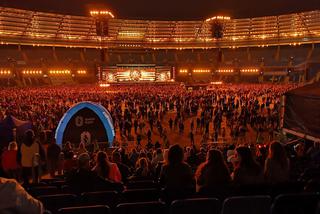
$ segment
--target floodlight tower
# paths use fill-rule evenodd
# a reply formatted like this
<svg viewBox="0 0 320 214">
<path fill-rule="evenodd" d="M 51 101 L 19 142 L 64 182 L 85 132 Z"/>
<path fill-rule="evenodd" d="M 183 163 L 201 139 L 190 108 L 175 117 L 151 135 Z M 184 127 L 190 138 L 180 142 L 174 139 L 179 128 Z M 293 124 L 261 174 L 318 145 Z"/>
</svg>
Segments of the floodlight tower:
<svg viewBox="0 0 320 214">
<path fill-rule="evenodd" d="M 220 45 L 219 41 L 223 38 L 226 24 L 228 22 L 232 19 L 231 18 L 227 16 L 215 16 L 205 20 L 205 22 L 209 24 L 211 33 L 211 38 L 213 38 L 216 42 L 218 49 L 218 53 L 216 67 L 219 68 L 220 64 L 223 60 L 223 54 L 221 48 L 220 50 Z M 216 69 L 212 69 L 212 76 L 213 76 Z"/>
</svg>

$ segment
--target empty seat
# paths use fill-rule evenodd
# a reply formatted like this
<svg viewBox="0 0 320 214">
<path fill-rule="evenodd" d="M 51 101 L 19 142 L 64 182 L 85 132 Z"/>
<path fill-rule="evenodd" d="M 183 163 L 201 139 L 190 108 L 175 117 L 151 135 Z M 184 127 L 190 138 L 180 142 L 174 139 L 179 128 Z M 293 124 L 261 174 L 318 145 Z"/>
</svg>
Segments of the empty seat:
<svg viewBox="0 0 320 214">
<path fill-rule="evenodd" d="M 193 198 L 195 193 L 194 190 L 195 189 L 171 189 L 163 188 L 161 191 L 161 199 L 167 203 L 168 204 L 175 200 L 180 200 L 184 199 Z"/>
<path fill-rule="evenodd" d="M 318 202 L 317 210 L 316 214 L 320 214 L 320 202 Z"/>
<path fill-rule="evenodd" d="M 156 189 L 131 189 L 129 190 L 124 190 L 122 194 L 124 203 L 125 202 L 140 202 L 155 201 L 159 200 L 160 194 L 158 190 Z"/>
<path fill-rule="evenodd" d="M 274 197 L 275 197 L 281 194 L 293 194 L 302 192 L 304 187 L 304 184 L 300 182 L 288 182 L 290 183 L 277 184 L 272 186 L 271 189 L 271 196 Z"/>
<path fill-rule="evenodd" d="M 64 186 L 61 186 L 61 189 L 62 193 L 66 194 L 70 194 L 73 193 L 73 192 L 70 186 L 66 185 L 62 185 Z"/>
<path fill-rule="evenodd" d="M 127 203 L 119 204 L 116 208 L 116 213 L 119 214 L 164 214 L 165 210 L 165 204 L 161 202 L 141 202 L 137 203 Z"/>
<path fill-rule="evenodd" d="M 63 208 L 59 210 L 59 214 L 110 214 L 111 212 L 109 207 L 108 206 L 98 205 L 96 206 L 85 206 L 73 207 Z"/>
<path fill-rule="evenodd" d="M 200 211 L 201 209 L 201 214 L 220 214 L 221 204 L 219 200 L 215 198 L 194 198 L 196 199 L 191 199 L 179 200 L 173 201 L 170 208 L 170 214 L 181 214 L 179 213 L 188 214 L 194 214 Z"/>
<path fill-rule="evenodd" d="M 49 210 L 53 213 L 57 213 L 57 211 L 61 208 L 75 206 L 77 205 L 77 200 L 76 195 L 70 194 L 57 194 L 55 195 L 47 195 L 39 196 L 38 198 L 43 204 L 45 208 L 45 209 Z"/>
<path fill-rule="evenodd" d="M 65 185 L 66 185 L 66 181 L 62 180 L 57 180 L 59 181 L 55 181 L 51 182 L 51 185 L 59 187 L 61 187 Z"/>
<path fill-rule="evenodd" d="M 41 182 L 44 182 L 50 185 L 51 184 L 55 182 L 64 181 L 62 179 L 56 178 L 48 178 L 44 179 L 41 179 Z"/>
<path fill-rule="evenodd" d="M 269 195 L 270 193 L 270 185 L 266 184 L 258 184 L 256 185 L 248 185 L 236 186 L 234 190 L 234 195 L 239 196 L 262 195 Z"/>
<path fill-rule="evenodd" d="M 116 206 L 119 201 L 119 197 L 117 192 L 113 191 L 99 191 L 95 192 L 87 192 L 82 194 L 81 197 L 81 203 L 84 205 L 107 205 L 111 207 L 112 207 Z"/>
<path fill-rule="evenodd" d="M 318 203 L 320 202 L 320 194 L 319 194 L 313 193 L 315 194 L 285 194 L 277 196 L 275 199 L 271 209 L 271 214 L 311 214 L 316 213 Z"/>
<path fill-rule="evenodd" d="M 222 186 L 211 188 L 200 188 L 200 189 L 197 195 L 200 195 L 201 197 L 208 198 L 216 198 L 222 201 L 228 197 L 233 196 L 234 196 L 233 193 L 234 193 L 233 190 L 234 190 L 231 186 L 227 186 L 223 185 Z"/>
<path fill-rule="evenodd" d="M 231 197 L 226 199 L 223 204 L 222 210 L 222 214 L 236 214 L 240 213 L 251 214 L 269 214 L 271 203 L 272 200 L 270 196 L 265 196 L 261 195 L 263 196 L 245 196 Z"/>
<path fill-rule="evenodd" d="M 140 181 L 129 181 L 126 186 L 128 190 L 129 189 L 139 189 L 154 188 L 158 188 L 158 184 L 151 180 L 144 180 Z"/>
<path fill-rule="evenodd" d="M 37 197 L 35 196 L 46 195 L 51 195 L 58 194 L 60 193 L 59 189 L 55 186 L 39 186 L 35 187 L 31 187 L 29 191 L 32 196 Z"/>
</svg>

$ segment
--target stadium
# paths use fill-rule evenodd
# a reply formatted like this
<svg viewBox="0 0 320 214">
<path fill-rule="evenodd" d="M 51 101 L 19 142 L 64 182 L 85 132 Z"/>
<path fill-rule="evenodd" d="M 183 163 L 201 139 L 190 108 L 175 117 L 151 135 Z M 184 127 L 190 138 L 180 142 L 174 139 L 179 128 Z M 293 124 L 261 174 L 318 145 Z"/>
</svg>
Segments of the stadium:
<svg viewBox="0 0 320 214">
<path fill-rule="evenodd" d="M 2 3 L 0 10 L 0 213 L 85 214 L 89 213 L 132 214 L 202 213 L 207 214 L 281 214 L 320 214 L 320 10 L 299 11 L 260 16 L 235 18 L 217 13 L 213 16 L 185 19 L 120 18 L 107 7 L 93 7 L 84 14 L 79 14 L 15 7 Z"/>
</svg>

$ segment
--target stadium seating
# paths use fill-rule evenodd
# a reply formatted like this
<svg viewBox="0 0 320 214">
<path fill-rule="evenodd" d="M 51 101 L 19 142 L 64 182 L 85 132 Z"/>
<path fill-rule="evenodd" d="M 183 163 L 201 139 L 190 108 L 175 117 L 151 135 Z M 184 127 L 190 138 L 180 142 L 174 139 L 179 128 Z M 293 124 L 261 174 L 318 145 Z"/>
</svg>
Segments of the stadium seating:
<svg viewBox="0 0 320 214">
<path fill-rule="evenodd" d="M 35 187 L 31 187 L 29 191 L 32 196 L 51 195 L 60 193 L 59 192 L 59 189 L 55 186 L 37 186 Z"/>
<path fill-rule="evenodd" d="M 99 205 L 101 206 L 87 206 L 73 207 L 63 208 L 59 210 L 59 214 L 111 214 L 110 208 L 107 206 L 103 206 Z"/>
<path fill-rule="evenodd" d="M 43 195 L 38 197 L 38 198 L 43 204 L 46 209 L 50 210 L 53 214 L 58 213 L 58 211 L 60 208 L 76 206 L 77 204 L 77 200 L 76 195 L 68 194 L 58 194 L 54 195 Z"/>
<path fill-rule="evenodd" d="M 81 204 L 84 205 L 107 205 L 110 207 L 115 207 L 118 203 L 120 199 L 118 193 L 114 191 L 99 191 L 95 192 L 88 192 L 81 194 Z"/>
<path fill-rule="evenodd" d="M 277 196 L 271 208 L 271 214 L 309 214 L 316 213 L 317 208 L 318 204 L 320 201 L 320 194 L 312 193 L 310 194 L 285 194 Z"/>
<path fill-rule="evenodd" d="M 119 204 L 116 208 L 116 213 L 119 214 L 160 214 L 164 214 L 165 210 L 165 204 L 161 202 L 140 202 L 138 203 L 127 203 Z"/>
<path fill-rule="evenodd" d="M 242 213 L 251 214 L 258 214 L 256 213 L 263 214 L 269 214 L 271 203 L 272 200 L 270 196 L 239 196 L 237 197 L 231 197 L 226 199 L 223 204 L 222 210 L 222 214 L 236 214 L 240 212 Z"/>
<path fill-rule="evenodd" d="M 160 195 L 159 191 L 156 189 L 130 189 L 122 192 L 123 200 L 123 201 L 128 202 L 134 202 L 151 201 L 156 201 L 159 199 Z"/>
<path fill-rule="evenodd" d="M 126 185 L 127 189 L 139 189 L 154 188 L 158 188 L 158 184 L 151 180 L 142 180 L 140 181 L 129 181 Z"/>
<path fill-rule="evenodd" d="M 202 214 L 219 214 L 220 212 L 221 207 L 221 203 L 218 199 L 212 198 L 198 198 L 194 199 L 178 200 L 172 202 L 170 209 L 170 214 L 181 214 L 179 213 L 188 214 L 193 214 L 198 213 L 200 209 Z"/>
</svg>

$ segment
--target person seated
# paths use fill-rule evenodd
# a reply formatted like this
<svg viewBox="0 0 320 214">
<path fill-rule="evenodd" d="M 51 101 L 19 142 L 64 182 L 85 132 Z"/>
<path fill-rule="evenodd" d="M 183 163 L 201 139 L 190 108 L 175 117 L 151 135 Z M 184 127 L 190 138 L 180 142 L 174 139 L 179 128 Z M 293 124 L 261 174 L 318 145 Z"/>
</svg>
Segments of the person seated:
<svg viewBox="0 0 320 214">
<path fill-rule="evenodd" d="M 158 163 L 163 161 L 163 154 L 161 149 L 159 148 L 155 150 L 153 154 L 153 157 L 151 162 L 152 166 L 156 166 Z"/>
<path fill-rule="evenodd" d="M 163 154 L 163 161 L 158 162 L 158 164 L 156 166 L 154 170 L 155 170 L 155 177 L 158 178 L 160 177 L 161 169 L 162 171 L 162 166 L 166 165 L 167 163 L 168 165 L 168 155 L 169 149 L 164 149 Z"/>
<path fill-rule="evenodd" d="M 134 175 L 131 179 L 134 180 L 148 180 L 153 179 L 153 175 L 149 161 L 148 162 L 147 158 L 141 158 L 137 161 L 136 165 L 136 169 Z"/>
<path fill-rule="evenodd" d="M 231 182 L 231 178 L 230 175 L 229 170 L 223 158 L 221 151 L 214 149 L 212 149 L 208 151 L 207 156 L 207 160 L 199 166 L 195 174 L 197 186 L 199 191 L 202 189 L 211 189 L 224 187 L 228 186 Z"/>
<path fill-rule="evenodd" d="M 122 163 L 121 157 L 120 153 L 115 150 L 114 152 L 113 150 L 112 157 L 112 161 L 117 164 L 117 166 L 121 174 L 121 178 L 123 183 L 126 183 L 128 178 L 131 174 L 130 168 L 126 165 Z"/>
<path fill-rule="evenodd" d="M 20 214 L 41 214 L 44 212 L 44 208 L 41 202 L 34 198 L 26 192 L 26 191 L 16 180 L 12 179 L 8 179 L 0 177 L 0 213 L 3 214 L 13 214 L 11 213 Z"/>
<path fill-rule="evenodd" d="M 237 160 L 233 174 L 233 180 L 236 185 L 254 185 L 263 183 L 263 170 L 261 166 L 254 160 L 251 150 L 247 147 L 241 146 L 236 149 L 235 156 Z"/>
<path fill-rule="evenodd" d="M 61 149 L 56 143 L 55 139 L 53 138 L 47 148 L 47 165 L 49 173 L 52 178 L 56 177 L 55 176 L 56 171 L 59 171 L 59 165 L 61 165 L 60 161 L 60 157 Z"/>
<path fill-rule="evenodd" d="M 162 185 L 168 190 L 191 192 L 194 192 L 195 184 L 192 171 L 190 166 L 182 160 L 184 160 L 184 153 L 183 148 L 182 148 L 177 144 L 172 146 L 171 146 L 168 152 L 168 163 L 162 166 L 162 169 L 160 175 L 160 184 Z"/>
<path fill-rule="evenodd" d="M 110 162 L 106 153 L 102 151 L 100 151 L 97 153 L 96 160 L 96 165 L 93 167 L 92 171 L 96 172 L 99 176 L 105 179 L 107 179 L 114 182 L 121 182 L 121 174 L 117 166 L 117 164 Z"/>
<path fill-rule="evenodd" d="M 103 190 L 118 191 L 122 191 L 124 186 L 120 183 L 114 183 L 105 179 L 104 179 L 99 176 L 93 171 L 90 168 L 90 156 L 86 153 L 82 153 L 78 158 L 78 168 L 71 172 L 68 176 L 66 180 L 71 189 L 74 193 L 80 194 L 84 192 L 87 192 Z"/>
<path fill-rule="evenodd" d="M 289 171 L 289 160 L 283 147 L 279 142 L 272 142 L 269 148 L 269 153 L 268 157 L 265 162 L 265 172 L 264 170 L 265 179 L 268 183 L 272 183 L 273 184 L 278 183 L 282 183 L 288 181 L 289 179 L 290 172 Z"/>
</svg>

